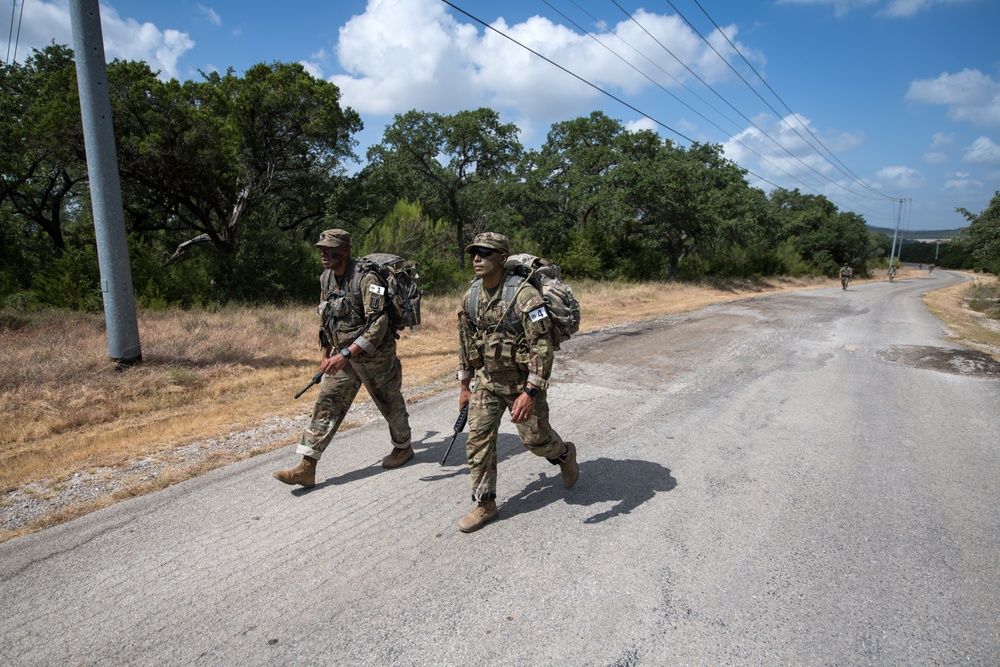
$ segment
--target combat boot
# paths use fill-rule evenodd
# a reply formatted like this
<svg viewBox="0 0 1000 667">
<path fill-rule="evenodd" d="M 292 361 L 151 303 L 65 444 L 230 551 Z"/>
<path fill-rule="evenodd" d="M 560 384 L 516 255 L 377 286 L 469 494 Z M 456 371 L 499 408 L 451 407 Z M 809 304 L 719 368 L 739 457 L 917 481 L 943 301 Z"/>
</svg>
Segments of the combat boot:
<svg viewBox="0 0 1000 667">
<path fill-rule="evenodd" d="M 577 462 L 577 453 L 574 443 L 566 441 L 567 450 L 559 460 L 559 464 L 563 483 L 566 488 L 572 487 L 577 481 L 579 474 L 579 470 Z"/>
<path fill-rule="evenodd" d="M 463 517 L 459 522 L 458 527 L 464 533 L 470 533 L 475 531 L 497 518 L 499 513 L 497 508 L 495 499 L 479 501 L 477 507 Z"/>
<path fill-rule="evenodd" d="M 393 469 L 401 466 L 414 457 L 414 453 L 412 446 L 408 446 L 402 449 L 394 447 L 390 454 L 384 457 L 381 464 L 383 468 L 389 469 Z"/>
<path fill-rule="evenodd" d="M 306 488 L 310 488 L 314 486 L 315 482 L 315 472 L 317 460 L 308 457 L 304 457 L 295 469 L 283 471 L 275 471 L 273 474 L 274 478 L 286 484 L 293 485 L 300 485 Z"/>
</svg>

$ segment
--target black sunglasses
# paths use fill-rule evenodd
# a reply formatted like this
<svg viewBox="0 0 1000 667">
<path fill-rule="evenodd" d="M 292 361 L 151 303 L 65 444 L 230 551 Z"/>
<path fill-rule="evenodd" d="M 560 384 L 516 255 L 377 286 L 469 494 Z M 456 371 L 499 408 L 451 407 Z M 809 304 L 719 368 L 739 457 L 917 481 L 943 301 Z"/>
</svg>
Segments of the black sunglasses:
<svg viewBox="0 0 1000 667">
<path fill-rule="evenodd" d="M 469 251 L 470 256 L 475 256 L 477 255 L 484 259 L 488 259 L 494 254 L 495 250 L 486 248 L 478 247 L 474 247 Z"/>
</svg>

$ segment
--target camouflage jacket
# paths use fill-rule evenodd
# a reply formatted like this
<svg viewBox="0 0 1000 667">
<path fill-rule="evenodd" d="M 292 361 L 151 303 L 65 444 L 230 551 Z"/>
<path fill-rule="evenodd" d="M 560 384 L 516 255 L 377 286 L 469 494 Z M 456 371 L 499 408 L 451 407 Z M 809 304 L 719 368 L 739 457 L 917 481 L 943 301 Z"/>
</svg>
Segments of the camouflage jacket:
<svg viewBox="0 0 1000 667">
<path fill-rule="evenodd" d="M 322 346 L 337 350 L 354 343 L 371 355 L 386 338 L 390 328 L 388 315 L 385 309 L 385 299 L 386 285 L 374 271 L 362 272 L 357 271 L 357 261 L 352 259 L 343 277 L 338 280 L 331 270 L 324 271 L 320 278 L 321 290 L 321 301 L 318 307 L 320 318 L 320 341 Z"/>
<path fill-rule="evenodd" d="M 542 389 L 547 388 L 555 352 L 551 340 L 551 323 L 540 292 L 519 277 L 507 275 L 503 284 L 491 293 L 475 281 L 463 299 L 463 306 L 458 312 L 459 344 L 459 365 L 458 380 L 470 380 L 474 375 L 489 388 L 502 393 L 516 393 L 522 390 L 526 381 Z M 513 301 L 509 304 L 504 301 L 505 287 L 508 293 L 513 293 Z M 474 309 L 470 303 L 472 297 L 479 299 Z"/>
</svg>

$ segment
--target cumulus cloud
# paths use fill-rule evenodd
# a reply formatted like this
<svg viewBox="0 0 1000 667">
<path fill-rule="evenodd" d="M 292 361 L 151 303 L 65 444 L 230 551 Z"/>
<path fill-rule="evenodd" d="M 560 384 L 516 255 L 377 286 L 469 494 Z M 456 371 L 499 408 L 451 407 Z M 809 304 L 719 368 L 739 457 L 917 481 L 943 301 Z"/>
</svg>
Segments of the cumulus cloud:
<svg viewBox="0 0 1000 667">
<path fill-rule="evenodd" d="M 907 18 L 940 5 L 948 5 L 963 4 L 973 0 L 778 0 L 778 4 L 789 4 L 823 6 L 828 6 L 834 9 L 836 16 L 841 17 L 855 10 L 872 8 L 876 9 L 875 15 L 890 18 Z"/>
<path fill-rule="evenodd" d="M 1000 146 L 987 136 L 981 136 L 970 145 L 965 148 L 965 152 L 962 159 L 964 163 L 979 164 L 1000 164 Z"/>
<path fill-rule="evenodd" d="M 942 164 L 948 162 L 949 159 L 947 154 L 940 152 L 930 151 L 924 153 L 922 157 L 923 162 L 930 164 Z"/>
<path fill-rule="evenodd" d="M 663 72 L 628 50 L 612 33 L 593 31 L 602 42 L 538 15 L 513 25 L 501 17 L 490 24 L 496 31 L 454 17 L 436 0 L 369 0 L 364 13 L 353 17 L 340 29 L 336 55 L 345 74 L 329 78 L 342 89 L 344 103 L 362 113 L 383 115 L 410 108 L 432 111 L 489 106 L 509 116 L 543 124 L 591 110 L 602 93 L 586 82 L 618 95 L 633 96 L 654 84 L 609 50 L 602 43 L 627 57 L 665 88 L 692 77 L 677 61 L 659 64 Z M 637 22 L 626 20 L 611 28 L 636 48 L 652 54 L 664 45 L 708 82 L 716 82 L 732 76 L 730 69 L 677 17 L 637 10 L 633 15 Z M 507 39 L 497 30 L 573 73 L 565 71 Z M 721 35 L 715 34 L 710 38 L 721 44 L 715 48 L 732 50 Z M 726 35 L 735 40 L 736 29 L 728 26 Z M 737 43 L 742 52 L 757 56 Z"/>
<path fill-rule="evenodd" d="M 984 183 L 971 177 L 970 173 L 957 172 L 948 177 L 942 189 L 945 190 L 966 190 L 976 188 L 981 188 Z"/>
<path fill-rule="evenodd" d="M 910 167 L 902 166 L 890 166 L 880 169 L 876 174 L 877 178 L 889 189 L 910 190 L 921 187 L 925 184 L 925 180 L 922 174 L 917 170 Z"/>
<path fill-rule="evenodd" d="M 101 4 L 102 28 L 106 57 L 109 61 L 115 58 L 146 61 L 152 69 L 160 71 L 163 77 L 178 77 L 177 61 L 182 55 L 194 47 L 195 43 L 186 32 L 170 29 L 161 30 L 151 23 L 140 23 L 132 19 L 122 19 L 114 8 Z M 30 55 L 31 49 L 41 49 L 53 42 L 72 45 L 73 39 L 68 6 L 65 2 L 38 0 L 25 4 L 19 43 L 25 51 L 18 50 L 18 61 Z"/>
<path fill-rule="evenodd" d="M 913 81 L 906 95 L 906 100 L 921 103 L 947 105 L 949 117 L 954 120 L 970 122 L 979 125 L 1000 125 L 1000 82 L 994 81 L 992 77 L 977 70 L 967 68 L 956 74 L 944 73 L 937 78 Z"/>
</svg>

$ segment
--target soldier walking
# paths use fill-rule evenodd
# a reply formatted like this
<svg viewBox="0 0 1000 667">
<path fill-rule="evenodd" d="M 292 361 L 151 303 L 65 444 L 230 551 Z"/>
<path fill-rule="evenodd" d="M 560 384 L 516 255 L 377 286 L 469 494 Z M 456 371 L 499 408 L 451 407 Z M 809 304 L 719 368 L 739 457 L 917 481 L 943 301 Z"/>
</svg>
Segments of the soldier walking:
<svg viewBox="0 0 1000 667">
<path fill-rule="evenodd" d="M 386 307 L 386 283 L 375 271 L 359 271 L 356 259 L 350 257 L 350 235 L 346 230 L 335 229 L 322 232 L 317 243 L 324 271 L 321 277 L 320 330 L 322 383 L 309 426 L 303 431 L 296 453 L 304 457 L 294 469 L 273 472 L 273 476 L 281 482 L 308 488 L 314 486 L 316 466 L 343 420 L 362 384 L 389 425 L 393 448 L 381 463 L 385 469 L 397 468 L 412 459 L 411 434 L 405 402 L 401 392 L 402 378 L 401 364 L 397 354 L 395 333 L 391 327 Z"/>
<path fill-rule="evenodd" d="M 506 272 L 504 266 L 509 254 L 509 240 L 502 234 L 487 232 L 478 235 L 466 251 L 471 257 L 476 278 L 465 295 L 459 314 L 459 352 L 460 410 L 469 404 L 467 455 L 475 508 L 460 520 L 458 526 L 462 532 L 472 532 L 498 517 L 496 502 L 497 470 L 497 438 L 501 418 L 508 409 L 522 442 L 529 451 L 559 466 L 564 487 L 573 487 L 579 474 L 574 443 L 562 440 L 550 425 L 546 392 L 553 362 L 552 325 L 541 294 L 522 277 Z"/>
</svg>

